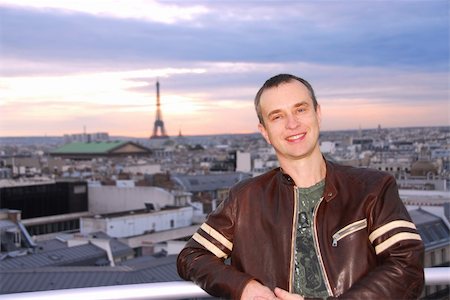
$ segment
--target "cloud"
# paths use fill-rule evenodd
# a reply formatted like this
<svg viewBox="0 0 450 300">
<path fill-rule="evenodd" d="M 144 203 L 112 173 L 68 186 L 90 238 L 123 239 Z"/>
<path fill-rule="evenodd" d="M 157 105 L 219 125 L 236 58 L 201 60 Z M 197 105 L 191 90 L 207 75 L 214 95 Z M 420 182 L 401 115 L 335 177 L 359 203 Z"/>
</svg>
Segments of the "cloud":
<svg viewBox="0 0 450 300">
<path fill-rule="evenodd" d="M 26 78 L 11 78 L 1 81 L 3 105 L 2 110 L 8 117 L 2 119 L 13 130 L 20 127 L 25 120 L 43 125 L 42 116 L 45 115 L 45 122 L 70 123 L 76 128 L 86 125 L 103 131 L 118 132 L 130 132 L 134 136 L 145 136 L 153 124 L 156 108 L 156 74 L 166 74 L 159 78 L 161 89 L 161 107 L 167 130 L 172 134 L 181 128 L 185 134 L 195 134 L 198 130 L 211 132 L 256 132 L 256 119 L 253 106 L 253 98 L 257 90 L 269 76 L 285 71 L 303 76 L 313 84 L 320 103 L 327 114 L 324 123 L 325 130 L 356 128 L 360 125 L 369 126 L 381 123 L 385 126 L 413 121 L 417 124 L 444 124 L 449 115 L 442 108 L 448 101 L 447 73 L 408 72 L 399 70 L 395 71 L 382 68 L 333 67 L 325 65 L 299 63 L 271 64 L 244 63 L 240 64 L 220 63 L 201 63 L 190 69 L 149 69 L 50 77 Z M 54 126 L 52 130 L 59 131 L 64 126 Z M 421 117 L 410 119 L 412 115 Z M 36 126 L 36 131 L 43 130 Z M 403 115 L 408 111 L 409 116 Z"/>
<path fill-rule="evenodd" d="M 42 6 L 59 8 L 36 10 L 31 3 L 24 7 L 4 5 L 0 12 L 4 30 L 2 38 L 3 54 L 8 58 L 15 58 L 53 61 L 68 60 L 76 61 L 80 66 L 97 61 L 105 64 L 112 61 L 140 62 L 149 65 L 181 61 L 202 62 L 279 62 L 298 61 L 336 65 L 365 66 L 384 66 L 398 68 L 416 68 L 441 71 L 448 68 L 448 8 L 445 1 L 389 2 L 380 1 L 371 3 L 369 8 L 364 2 L 341 3 L 323 1 L 313 5 L 307 2 L 263 2 L 256 5 L 252 2 L 235 3 L 221 2 L 177 2 L 163 3 L 138 1 L 127 3 L 132 9 L 128 10 L 118 5 L 108 5 L 108 13 L 101 13 L 102 8 L 82 2 L 79 8 L 65 5 L 69 13 L 61 13 L 59 1 L 46 1 Z M 141 14 L 157 16 L 159 11 L 151 10 L 155 5 L 166 11 L 178 12 L 186 10 L 189 17 L 178 22 L 164 23 L 148 18 L 142 18 Z M 130 15 L 126 19 L 121 14 Z M 191 10 L 200 12 L 190 14 Z"/>
<path fill-rule="evenodd" d="M 176 4 L 164 4 L 157 1 L 147 0 L 136 0 L 124 2 L 109 0 L 96 1 L 84 0 L 79 0 L 75 2 L 70 1 L 46 0 L 37 1 L 29 0 L 23 0 L 19 2 L 12 0 L 1 0 L 0 4 L 19 8 L 30 9 L 37 11 L 64 14 L 83 13 L 101 17 L 108 17 L 126 19 L 134 19 L 171 24 L 181 21 L 190 21 L 196 18 L 196 16 L 206 13 L 209 10 L 204 6 L 198 5 L 180 6 Z"/>
<path fill-rule="evenodd" d="M 0 130 L 1 135 L 69 132 L 87 126 L 92 129 L 136 136 L 148 136 L 153 126 L 155 107 L 155 81 L 160 78 L 163 115 L 168 132 L 173 135 L 181 128 L 185 134 L 232 132 L 252 132 L 257 129 L 253 106 L 254 94 L 267 78 L 279 73 L 292 73 L 303 77 L 312 83 L 326 116 L 324 129 L 344 129 L 379 125 L 394 126 L 401 124 L 435 125 L 448 123 L 448 96 L 449 27 L 448 29 L 448 1 L 370 1 L 339 2 L 335 1 L 266 1 L 262 2 L 194 1 L 127 1 L 125 5 L 115 1 L 78 1 L 73 4 L 67 1 L 22 1 L 0 0 L 0 53 L 3 61 L 0 70 L 0 108 L 4 125 Z"/>
</svg>

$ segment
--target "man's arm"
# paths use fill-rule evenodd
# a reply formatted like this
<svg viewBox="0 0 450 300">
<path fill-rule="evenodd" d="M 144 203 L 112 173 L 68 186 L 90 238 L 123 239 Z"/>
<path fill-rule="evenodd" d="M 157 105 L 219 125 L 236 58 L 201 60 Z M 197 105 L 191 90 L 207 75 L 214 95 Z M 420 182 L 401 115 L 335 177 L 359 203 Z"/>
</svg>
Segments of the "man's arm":
<svg viewBox="0 0 450 300">
<path fill-rule="evenodd" d="M 350 289 L 338 297 L 344 299 L 417 299 L 420 295 L 424 285 L 423 260 L 424 246 L 417 230 L 399 196 L 397 186 L 394 178 L 390 176 L 381 187 L 378 197 L 372 206 L 368 208 L 369 239 L 377 255 L 378 265 L 365 276 L 353 284 Z"/>
<path fill-rule="evenodd" d="M 230 191 L 230 197 L 224 200 L 221 204 L 214 212 L 209 215 L 207 220 L 198 230 L 188 242 L 185 247 L 180 253 L 177 260 L 177 267 L 179 275 L 184 279 L 193 281 L 210 294 L 214 296 L 236 299 L 240 299 L 244 289 L 250 281 L 254 279 L 253 277 L 224 262 L 231 254 L 233 247 L 233 239 L 236 221 L 236 213 L 235 200 Z"/>
<path fill-rule="evenodd" d="M 180 277 L 186 280 L 191 280 L 211 295 L 218 297 L 234 299 L 239 299 L 247 283 L 253 280 L 251 276 L 237 270 L 232 266 L 225 264 L 223 260 L 217 257 L 209 251 L 200 247 L 191 239 L 186 246 L 180 253 L 177 260 L 177 267 Z"/>
</svg>

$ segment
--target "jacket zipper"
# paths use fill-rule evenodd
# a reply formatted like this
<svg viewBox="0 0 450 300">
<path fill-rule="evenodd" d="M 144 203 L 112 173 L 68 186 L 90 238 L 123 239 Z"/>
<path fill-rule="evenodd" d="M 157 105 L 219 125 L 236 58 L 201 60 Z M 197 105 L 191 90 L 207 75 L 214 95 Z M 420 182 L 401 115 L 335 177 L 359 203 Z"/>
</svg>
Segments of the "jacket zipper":
<svg viewBox="0 0 450 300">
<path fill-rule="evenodd" d="M 329 296 L 334 296 L 328 278 L 328 276 L 325 269 L 318 241 L 317 226 L 316 227 L 317 221 L 317 211 L 324 198 L 325 197 L 321 197 L 319 201 L 316 205 L 313 212 L 313 225 L 314 233 L 313 238 L 315 246 L 316 246 L 319 264 L 321 268 L 325 283 Z"/>
<path fill-rule="evenodd" d="M 290 269 L 289 288 L 289 292 L 292 293 L 293 291 L 293 281 L 295 269 L 295 247 L 296 243 L 295 242 L 298 223 L 298 206 L 297 204 L 299 199 L 297 199 L 297 186 L 294 186 L 293 193 L 294 191 L 294 198 L 293 223 L 291 235 L 291 256 Z"/>
<path fill-rule="evenodd" d="M 363 219 L 358 221 L 357 221 L 341 229 L 335 233 L 332 237 L 332 244 L 333 248 L 338 246 L 338 241 L 347 236 L 355 232 L 365 228 L 367 227 L 367 219 Z"/>
</svg>

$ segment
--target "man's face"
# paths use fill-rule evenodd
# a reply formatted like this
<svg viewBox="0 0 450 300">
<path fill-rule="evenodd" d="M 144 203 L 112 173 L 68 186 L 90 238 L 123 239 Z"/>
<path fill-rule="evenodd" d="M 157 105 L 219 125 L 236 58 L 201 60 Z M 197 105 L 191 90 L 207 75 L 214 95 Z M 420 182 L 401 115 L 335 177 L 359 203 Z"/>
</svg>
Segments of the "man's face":
<svg viewBox="0 0 450 300">
<path fill-rule="evenodd" d="M 316 154 L 320 153 L 318 141 L 321 116 L 320 107 L 319 105 L 315 111 L 311 97 L 307 88 L 300 82 L 294 80 L 287 83 L 283 83 L 278 86 L 265 90 L 262 94 L 260 100 L 260 107 L 264 122 L 264 125 L 260 124 L 258 126 L 261 133 L 268 143 L 272 145 L 276 151 L 280 163 L 290 160 L 295 160 L 308 157 L 312 154 Z"/>
</svg>

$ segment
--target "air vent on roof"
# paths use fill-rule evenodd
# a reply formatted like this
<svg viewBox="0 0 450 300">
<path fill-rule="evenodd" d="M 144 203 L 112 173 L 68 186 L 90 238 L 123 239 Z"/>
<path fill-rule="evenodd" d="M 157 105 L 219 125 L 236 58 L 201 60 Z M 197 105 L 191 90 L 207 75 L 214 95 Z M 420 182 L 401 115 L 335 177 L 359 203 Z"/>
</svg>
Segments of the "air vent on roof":
<svg viewBox="0 0 450 300">
<path fill-rule="evenodd" d="M 60 255 L 54 254 L 50 254 L 52 255 L 48 255 L 48 259 L 49 258 L 54 261 L 58 261 L 61 260 L 62 256 Z"/>
</svg>

